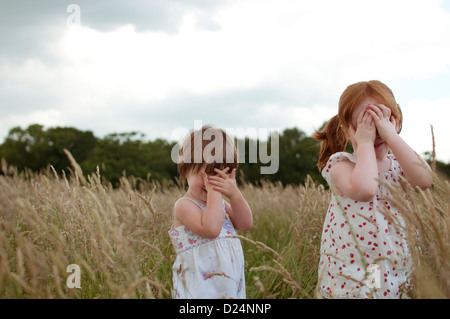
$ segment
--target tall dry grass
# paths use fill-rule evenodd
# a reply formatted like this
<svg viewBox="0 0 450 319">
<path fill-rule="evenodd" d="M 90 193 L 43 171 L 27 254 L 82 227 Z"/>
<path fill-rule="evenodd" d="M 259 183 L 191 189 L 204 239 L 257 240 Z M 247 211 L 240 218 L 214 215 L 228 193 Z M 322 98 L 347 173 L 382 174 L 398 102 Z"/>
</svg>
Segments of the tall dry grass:
<svg viewBox="0 0 450 319">
<path fill-rule="evenodd" d="M 186 192 L 185 187 L 169 182 L 161 184 L 149 180 L 124 176 L 116 188 L 103 179 L 99 170 L 86 178 L 75 160 L 67 153 L 73 166 L 68 175 L 49 169 L 40 173 L 28 171 L 21 173 L 3 161 L 1 165 L 3 173 L 0 177 L 0 298 L 170 298 L 171 270 L 175 257 L 167 232 L 171 225 L 171 213 L 174 202 Z M 254 226 L 251 231 L 240 234 L 245 254 L 247 290 L 247 298 L 317 298 L 316 289 L 321 231 L 330 196 L 329 191 L 308 178 L 302 186 L 283 186 L 278 183 L 263 182 L 260 186 L 245 184 L 240 188 L 254 212 Z M 400 189 L 394 189 L 392 199 L 400 210 L 408 213 L 407 226 L 411 235 L 409 239 L 415 263 L 413 298 L 450 297 L 449 286 L 449 183 L 437 176 L 432 190 L 420 191 L 409 189 L 406 198 Z M 66 269 L 72 263 L 81 267 L 81 288 L 68 288 L 66 281 L 70 274 Z"/>
<path fill-rule="evenodd" d="M 450 298 L 450 207 L 449 203 L 450 195 L 450 182 L 444 178 L 434 174 L 433 188 L 424 190 L 414 189 L 403 179 L 401 187 L 394 188 L 389 186 L 392 195 L 387 198 L 393 205 L 397 207 L 405 221 L 405 228 L 414 268 L 412 279 L 414 288 L 410 294 L 412 298 L 435 299 L 440 298 Z M 389 216 L 389 212 L 385 211 L 385 216 Z"/>
<path fill-rule="evenodd" d="M 164 298 L 169 296 L 169 286 L 166 279 L 168 259 L 171 253 L 166 231 L 170 222 L 168 214 L 155 209 L 152 202 L 150 191 L 136 192 L 133 184 L 135 179 L 121 178 L 119 189 L 113 189 L 108 182 L 102 181 L 99 173 L 93 174 L 86 179 L 81 173 L 79 166 L 72 160 L 74 168 L 71 176 L 59 175 L 50 169 L 45 172 L 38 174 L 28 171 L 21 175 L 3 163 L 3 170 L 7 176 L 0 176 L 0 298 Z M 69 289 L 65 283 L 69 275 L 66 267 L 71 264 L 78 264 L 81 269 L 81 289 Z"/>
</svg>

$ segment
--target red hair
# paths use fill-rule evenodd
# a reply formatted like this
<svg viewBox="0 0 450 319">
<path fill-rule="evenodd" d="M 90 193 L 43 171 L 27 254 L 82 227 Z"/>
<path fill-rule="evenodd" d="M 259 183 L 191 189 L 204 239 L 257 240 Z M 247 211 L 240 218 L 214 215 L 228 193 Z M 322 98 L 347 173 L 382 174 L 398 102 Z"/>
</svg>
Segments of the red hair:
<svg viewBox="0 0 450 319">
<path fill-rule="evenodd" d="M 325 166 L 330 156 L 335 153 L 345 151 L 348 141 L 344 132 L 348 130 L 352 117 L 353 113 L 363 100 L 370 97 L 376 99 L 379 103 L 383 104 L 391 109 L 391 114 L 395 119 L 398 126 L 398 132 L 401 132 L 402 122 L 402 111 L 396 101 L 391 89 L 381 82 L 376 80 L 355 83 L 347 87 L 342 94 L 339 101 L 338 114 L 330 119 L 325 125 L 322 131 L 317 131 L 313 134 L 313 138 L 321 142 L 319 160 L 317 165 L 320 171 Z"/>
</svg>

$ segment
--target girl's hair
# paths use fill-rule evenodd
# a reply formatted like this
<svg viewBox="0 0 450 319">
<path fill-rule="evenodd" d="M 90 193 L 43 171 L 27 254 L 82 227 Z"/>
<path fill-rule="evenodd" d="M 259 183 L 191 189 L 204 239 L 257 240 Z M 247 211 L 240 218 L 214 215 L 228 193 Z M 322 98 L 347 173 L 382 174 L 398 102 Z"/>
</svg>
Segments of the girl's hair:
<svg viewBox="0 0 450 319">
<path fill-rule="evenodd" d="M 381 82 L 376 80 L 366 81 L 356 83 L 349 86 L 345 89 L 340 98 L 339 103 L 338 114 L 331 118 L 325 125 L 322 131 L 316 131 L 312 137 L 321 142 L 321 145 L 318 164 L 319 171 L 325 166 L 330 156 L 334 153 L 344 151 L 348 142 L 345 133 L 348 129 L 351 122 L 353 112 L 360 104 L 363 100 L 369 97 L 376 99 L 380 103 L 385 105 L 391 109 L 391 114 L 395 119 L 398 126 L 398 134 L 401 130 L 402 124 L 402 111 L 396 101 L 391 89 Z"/>
<path fill-rule="evenodd" d="M 178 167 L 178 171 L 181 177 L 185 178 L 191 173 L 199 173 L 204 167 L 207 174 L 214 174 L 214 168 L 222 169 L 229 167 L 228 174 L 233 169 L 238 167 L 238 160 L 237 149 L 233 138 L 228 135 L 224 130 L 207 125 L 198 130 L 192 130 L 184 139 L 179 150 Z"/>
</svg>

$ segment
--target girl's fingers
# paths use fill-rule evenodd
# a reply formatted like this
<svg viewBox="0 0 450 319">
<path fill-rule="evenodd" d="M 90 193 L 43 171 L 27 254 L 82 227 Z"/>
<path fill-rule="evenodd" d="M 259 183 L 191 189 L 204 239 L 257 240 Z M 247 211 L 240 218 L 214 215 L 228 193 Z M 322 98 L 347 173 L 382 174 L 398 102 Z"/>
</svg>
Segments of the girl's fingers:
<svg viewBox="0 0 450 319">
<path fill-rule="evenodd" d="M 235 168 L 234 168 L 231 173 L 230 176 L 231 179 L 235 179 L 236 175 L 236 173 L 237 169 Z"/>
<path fill-rule="evenodd" d="M 391 109 L 388 107 L 382 104 L 378 104 L 374 105 L 370 105 L 371 109 L 375 111 L 380 119 L 383 118 L 390 119 L 391 115 Z"/>
<path fill-rule="evenodd" d="M 375 120 L 372 114 L 370 109 L 368 109 L 365 113 L 364 119 L 364 123 L 370 127 L 372 127 L 374 124 L 374 120 Z"/>
<path fill-rule="evenodd" d="M 214 186 L 221 186 L 224 184 L 220 181 L 213 180 L 209 180 L 209 184 L 213 185 Z"/>
<path fill-rule="evenodd" d="M 214 170 L 216 173 L 217 174 L 223 177 L 223 178 L 227 178 L 228 176 L 227 177 L 226 173 L 229 169 L 229 167 L 224 168 L 226 169 L 220 170 L 216 168 Z"/>
<path fill-rule="evenodd" d="M 211 182 L 221 182 L 225 179 L 220 176 L 208 176 L 208 181 Z"/>
<path fill-rule="evenodd" d="M 218 175 L 210 175 L 209 178 L 211 180 L 223 180 L 228 179 L 228 175 L 224 174 L 225 175 L 221 175 L 217 174 Z"/>
<path fill-rule="evenodd" d="M 366 112 L 365 111 L 367 110 L 362 110 L 359 115 L 357 121 L 357 123 L 361 123 L 363 120 L 364 116 Z"/>
<path fill-rule="evenodd" d="M 382 104 L 377 104 L 377 106 L 381 109 L 383 114 L 385 118 L 390 119 L 391 113 L 391 109 L 388 107 Z"/>
<path fill-rule="evenodd" d="M 223 188 L 217 186 L 213 186 L 213 189 L 223 194 L 225 191 Z"/>
<path fill-rule="evenodd" d="M 368 109 L 367 112 L 375 123 L 380 119 L 377 113 L 375 113 L 372 109 Z"/>
<path fill-rule="evenodd" d="M 203 170 L 201 173 L 201 175 L 203 178 L 204 184 L 206 188 L 210 187 L 211 183 L 210 178 L 209 174 L 208 176 Z"/>
<path fill-rule="evenodd" d="M 372 112 L 370 113 L 374 116 L 378 117 L 378 120 L 379 119 L 383 118 L 383 114 L 382 110 L 378 107 L 374 105 L 369 105 L 369 109 L 368 110 Z M 377 120 L 377 119 L 373 118 L 376 120 Z"/>
<path fill-rule="evenodd" d="M 394 116 L 391 116 L 390 120 L 391 124 L 395 127 L 396 132 L 398 133 L 398 128 L 396 118 L 395 120 Z"/>
<path fill-rule="evenodd" d="M 220 176 L 209 176 L 208 181 L 210 184 L 217 185 L 225 185 L 226 181 L 226 179 L 225 179 Z"/>
</svg>

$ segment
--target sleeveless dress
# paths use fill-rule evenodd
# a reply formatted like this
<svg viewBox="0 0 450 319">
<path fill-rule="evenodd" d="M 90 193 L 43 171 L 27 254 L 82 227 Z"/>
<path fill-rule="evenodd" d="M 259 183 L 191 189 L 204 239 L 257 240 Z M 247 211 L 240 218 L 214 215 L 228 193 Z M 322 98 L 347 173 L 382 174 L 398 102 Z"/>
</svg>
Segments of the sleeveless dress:
<svg viewBox="0 0 450 319">
<path fill-rule="evenodd" d="M 318 271 L 320 294 L 326 298 L 401 298 L 409 285 L 409 280 L 412 270 L 412 264 L 404 230 L 398 225 L 404 225 L 404 221 L 396 208 L 383 198 L 390 193 L 388 189 L 380 183 L 376 194 L 371 201 L 365 202 L 356 201 L 348 197 L 332 194 L 328 211 L 325 218 L 321 240 L 321 254 Z M 403 172 L 398 162 L 393 154 L 387 154 L 391 163 L 389 171 L 379 174 L 379 178 L 384 180 L 390 185 L 397 183 Z M 345 152 L 340 152 L 332 155 L 322 171 L 323 176 L 332 188 L 330 174 L 330 169 L 335 163 L 346 160 L 356 163 L 356 156 Z M 384 209 L 389 210 L 397 221 L 385 216 Z"/>
<path fill-rule="evenodd" d="M 184 225 L 170 229 L 169 234 L 177 256 L 172 269 L 173 273 L 173 282 L 172 297 L 179 299 L 208 299 L 227 298 L 246 299 L 244 268 L 244 256 L 242 247 L 239 238 L 230 238 L 237 235 L 237 234 L 227 213 L 226 214 L 225 202 L 222 203 L 226 218 L 223 222 L 222 228 L 219 236 L 213 239 L 205 238 L 195 234 L 189 228 Z M 204 211 L 206 206 L 195 200 L 187 197 L 183 197 L 184 200 L 190 200 L 196 204 Z"/>
</svg>

